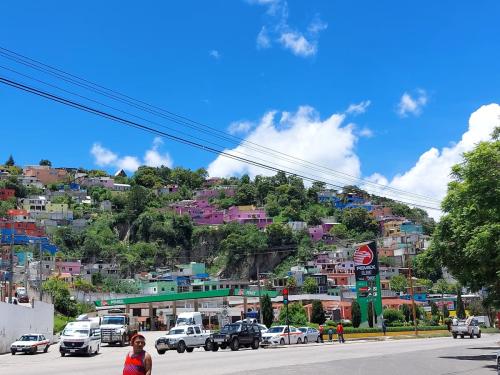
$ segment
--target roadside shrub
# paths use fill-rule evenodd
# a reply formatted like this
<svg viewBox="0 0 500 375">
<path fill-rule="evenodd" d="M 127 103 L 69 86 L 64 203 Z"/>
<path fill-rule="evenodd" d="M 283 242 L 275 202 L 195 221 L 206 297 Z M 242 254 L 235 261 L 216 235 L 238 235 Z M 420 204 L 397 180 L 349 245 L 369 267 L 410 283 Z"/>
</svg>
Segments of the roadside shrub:
<svg viewBox="0 0 500 375">
<path fill-rule="evenodd" d="M 386 321 L 386 324 L 389 326 L 394 325 L 392 324 L 398 322 L 403 323 L 405 319 L 405 318 L 402 312 L 398 310 L 394 309 L 385 309 L 383 312 L 383 316 Z"/>
</svg>

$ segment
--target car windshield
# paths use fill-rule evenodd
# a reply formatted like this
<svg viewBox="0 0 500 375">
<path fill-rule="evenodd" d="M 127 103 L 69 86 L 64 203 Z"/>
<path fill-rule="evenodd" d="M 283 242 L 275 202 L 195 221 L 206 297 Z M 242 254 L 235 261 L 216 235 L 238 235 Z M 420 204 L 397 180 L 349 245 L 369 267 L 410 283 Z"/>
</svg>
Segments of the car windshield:
<svg viewBox="0 0 500 375">
<path fill-rule="evenodd" d="M 270 333 L 281 333 L 283 331 L 283 327 L 272 327 L 270 328 L 269 328 L 267 332 Z"/>
<path fill-rule="evenodd" d="M 89 330 L 84 329 L 80 329 L 66 328 L 63 332 L 63 336 L 89 336 Z"/>
<path fill-rule="evenodd" d="M 170 329 L 169 335 L 183 334 L 184 333 L 184 329 L 172 329 L 171 331 Z"/>
<path fill-rule="evenodd" d="M 24 335 L 17 341 L 38 341 L 38 336 L 34 335 Z"/>
<path fill-rule="evenodd" d="M 126 318 L 117 316 L 118 317 L 104 317 L 101 324 L 119 325 L 123 325 Z"/>
<path fill-rule="evenodd" d="M 225 326 L 224 326 L 221 331 L 223 333 L 231 333 L 238 332 L 240 325 L 236 324 L 229 324 Z"/>
</svg>

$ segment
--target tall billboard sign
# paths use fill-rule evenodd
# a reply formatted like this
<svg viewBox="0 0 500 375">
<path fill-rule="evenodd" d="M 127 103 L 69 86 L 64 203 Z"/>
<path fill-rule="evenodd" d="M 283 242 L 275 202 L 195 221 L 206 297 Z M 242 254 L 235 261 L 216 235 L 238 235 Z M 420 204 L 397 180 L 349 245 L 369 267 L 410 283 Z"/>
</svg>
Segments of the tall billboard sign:
<svg viewBox="0 0 500 375">
<path fill-rule="evenodd" d="M 356 283 L 357 299 L 361 309 L 361 322 L 363 326 L 368 325 L 368 307 L 370 303 L 373 303 L 375 319 L 374 325 L 380 324 L 382 315 L 382 304 L 381 287 L 379 271 L 378 255 L 376 243 L 373 241 L 358 245 L 354 253 L 354 263 Z"/>
</svg>

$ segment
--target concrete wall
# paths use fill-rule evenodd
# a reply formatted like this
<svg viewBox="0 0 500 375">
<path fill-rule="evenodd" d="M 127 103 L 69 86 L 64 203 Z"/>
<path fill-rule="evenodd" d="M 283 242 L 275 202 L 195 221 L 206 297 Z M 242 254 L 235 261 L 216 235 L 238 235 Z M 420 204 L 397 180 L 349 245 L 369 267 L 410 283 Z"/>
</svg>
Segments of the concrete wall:
<svg viewBox="0 0 500 375">
<path fill-rule="evenodd" d="M 54 316 L 54 305 L 42 302 L 34 301 L 34 307 L 27 307 L 0 302 L 0 353 L 5 353 L 9 351 L 11 343 L 24 334 L 29 333 L 37 333 L 45 335 L 47 339 L 52 340 L 53 336 Z"/>
</svg>

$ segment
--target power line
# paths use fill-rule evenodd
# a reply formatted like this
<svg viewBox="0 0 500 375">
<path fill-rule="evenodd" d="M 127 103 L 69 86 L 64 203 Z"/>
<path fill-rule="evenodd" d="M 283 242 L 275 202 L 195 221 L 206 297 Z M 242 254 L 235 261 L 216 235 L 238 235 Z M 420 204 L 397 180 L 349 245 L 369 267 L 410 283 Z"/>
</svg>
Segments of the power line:
<svg viewBox="0 0 500 375">
<path fill-rule="evenodd" d="M 107 97 L 135 107 L 144 111 L 167 119 L 181 125 L 185 125 L 189 127 L 213 136 L 214 132 L 219 134 L 216 137 L 235 143 L 236 141 L 246 145 L 251 145 L 250 149 L 256 149 L 252 146 L 258 147 L 260 152 L 264 149 L 275 154 L 281 155 L 286 157 L 288 162 L 292 162 L 290 158 L 303 164 L 320 168 L 315 170 L 330 173 L 331 174 L 355 184 L 361 183 L 382 189 L 384 191 L 389 191 L 397 193 L 401 195 L 417 197 L 430 203 L 439 203 L 439 201 L 433 198 L 421 194 L 409 192 L 396 188 L 366 180 L 314 163 L 286 154 L 227 133 L 188 118 L 149 104 L 105 87 L 74 75 L 31 58 L 7 49 L 0 47 L 0 54 L 6 58 L 45 73 L 50 74 L 68 82 L 98 93 Z"/>
<path fill-rule="evenodd" d="M 168 133 L 153 128 L 103 111 L 50 93 L 1 77 L 0 82 L 7 85 L 56 102 L 97 115 L 122 124 L 131 127 L 138 129 L 163 137 L 168 138 L 181 143 L 229 158 L 276 172 L 283 171 L 289 173 L 288 171 L 268 165 L 235 155 L 229 153 L 221 150 Z M 339 186 L 296 173 L 292 173 L 296 176 L 312 182 L 321 182 L 331 186 L 339 187 Z M 430 209 L 438 209 L 436 208 L 414 203 L 410 203 L 415 206 Z"/>
</svg>

